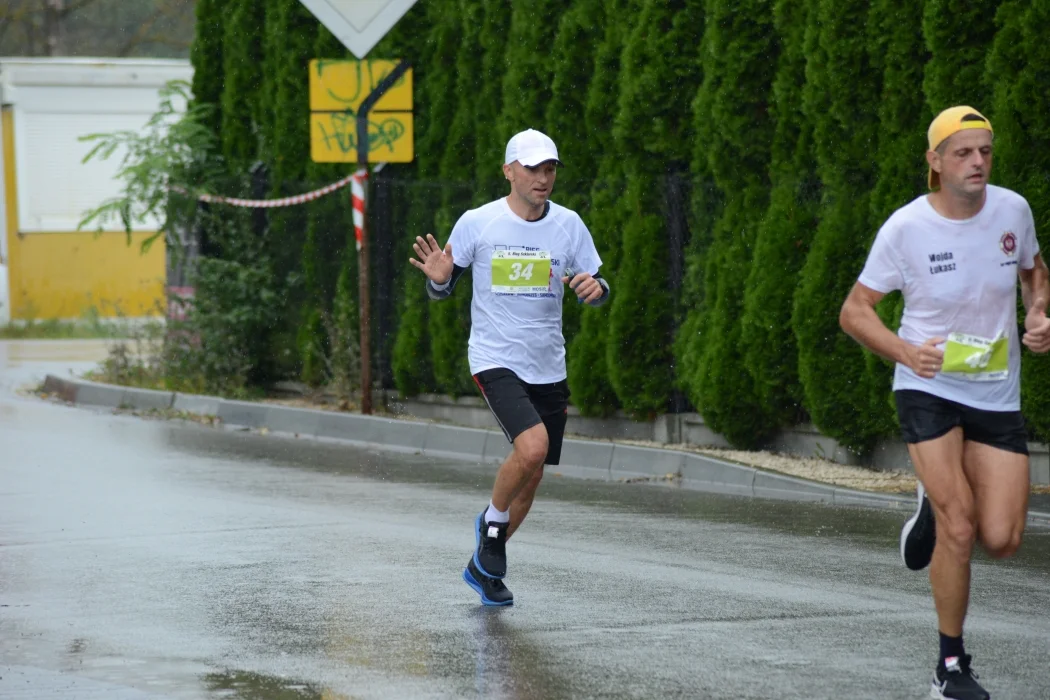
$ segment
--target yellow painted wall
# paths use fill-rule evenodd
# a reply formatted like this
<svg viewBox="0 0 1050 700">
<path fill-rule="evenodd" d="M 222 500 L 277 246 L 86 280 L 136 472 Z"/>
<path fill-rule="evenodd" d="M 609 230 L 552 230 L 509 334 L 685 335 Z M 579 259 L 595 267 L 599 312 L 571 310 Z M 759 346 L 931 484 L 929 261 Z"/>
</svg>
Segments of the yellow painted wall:
<svg viewBox="0 0 1050 700">
<path fill-rule="evenodd" d="M 5 108 L 0 115 L 0 132 L 4 154 L 4 174 L 11 308 L 11 319 L 76 318 L 93 309 L 103 316 L 143 316 L 164 313 L 165 247 L 159 239 L 145 255 L 141 253 L 140 242 L 151 234 L 147 232 L 135 233 L 129 246 L 124 232 L 108 232 L 96 236 L 95 232 L 18 233 L 17 192 L 13 113 Z"/>
</svg>

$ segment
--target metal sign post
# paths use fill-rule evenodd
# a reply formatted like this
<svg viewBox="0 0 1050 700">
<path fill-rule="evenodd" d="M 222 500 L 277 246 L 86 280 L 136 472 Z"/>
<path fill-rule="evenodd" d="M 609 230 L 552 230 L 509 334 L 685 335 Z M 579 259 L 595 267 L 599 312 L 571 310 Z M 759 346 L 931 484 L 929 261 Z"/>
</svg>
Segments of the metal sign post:
<svg viewBox="0 0 1050 700">
<path fill-rule="evenodd" d="M 361 413 L 369 416 L 373 412 L 372 403 L 371 341 L 370 334 L 371 326 L 369 276 L 368 238 L 367 217 L 362 216 L 358 250 L 359 282 L 361 381 L 362 386 Z M 409 61 L 401 61 L 375 88 L 361 104 L 356 115 L 358 164 L 361 169 L 367 172 L 369 157 L 369 113 L 385 92 L 391 88 L 405 73 L 410 67 Z M 363 214 L 367 212 L 367 197 Z"/>
<path fill-rule="evenodd" d="M 372 153 L 377 161 L 408 162 L 412 161 L 411 75 L 407 87 L 394 91 L 386 105 L 384 123 L 371 125 L 368 116 L 377 103 L 411 68 L 407 61 L 400 62 L 379 82 L 359 105 L 355 104 L 363 86 L 374 76 L 373 70 L 388 61 L 362 62 L 367 65 L 335 67 L 331 61 L 311 61 L 311 158 L 316 162 L 350 162 L 352 149 L 356 146 L 359 175 L 353 179 L 362 185 L 359 198 L 355 197 L 354 212 L 359 264 L 360 342 L 362 391 L 361 410 L 363 414 L 372 414 L 372 380 L 370 327 L 369 252 L 366 220 L 368 165 L 371 149 L 370 126 L 374 126 L 375 138 L 381 146 Z M 299 0 L 345 46 L 360 59 L 364 59 L 371 49 L 418 0 Z M 335 76 L 328 85 L 325 77 L 340 70 L 351 71 L 341 79 Z M 395 108 L 395 102 L 408 112 L 392 112 Z M 362 70 L 367 67 L 367 78 Z"/>
</svg>

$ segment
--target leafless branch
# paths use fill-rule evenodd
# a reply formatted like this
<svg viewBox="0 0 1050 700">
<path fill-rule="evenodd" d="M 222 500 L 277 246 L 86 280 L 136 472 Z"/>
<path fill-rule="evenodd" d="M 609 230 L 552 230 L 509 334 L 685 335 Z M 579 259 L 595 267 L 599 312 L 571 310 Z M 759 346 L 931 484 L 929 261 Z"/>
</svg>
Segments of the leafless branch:
<svg viewBox="0 0 1050 700">
<path fill-rule="evenodd" d="M 141 44 L 151 31 L 156 23 L 162 16 L 160 9 L 154 9 L 150 16 L 142 22 L 132 36 L 118 51 L 118 56 L 127 57 L 134 48 Z"/>
<path fill-rule="evenodd" d="M 99 0 L 75 0 L 68 5 L 64 5 L 60 11 L 60 16 L 64 18 L 69 15 L 79 11 L 98 1 Z"/>
</svg>

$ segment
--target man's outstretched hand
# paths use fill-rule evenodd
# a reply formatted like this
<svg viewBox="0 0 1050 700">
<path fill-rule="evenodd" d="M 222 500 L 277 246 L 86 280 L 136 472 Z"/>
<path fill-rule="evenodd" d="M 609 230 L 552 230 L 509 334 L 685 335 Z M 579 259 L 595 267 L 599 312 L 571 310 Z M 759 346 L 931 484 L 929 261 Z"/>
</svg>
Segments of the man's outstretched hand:
<svg viewBox="0 0 1050 700">
<path fill-rule="evenodd" d="M 451 243 L 447 243 L 443 250 L 438 244 L 436 240 L 431 234 L 427 234 L 426 239 L 417 236 L 413 248 L 419 260 L 410 257 L 410 264 L 423 271 L 430 280 L 436 284 L 443 285 L 450 281 L 453 270 L 453 260 Z"/>
</svg>

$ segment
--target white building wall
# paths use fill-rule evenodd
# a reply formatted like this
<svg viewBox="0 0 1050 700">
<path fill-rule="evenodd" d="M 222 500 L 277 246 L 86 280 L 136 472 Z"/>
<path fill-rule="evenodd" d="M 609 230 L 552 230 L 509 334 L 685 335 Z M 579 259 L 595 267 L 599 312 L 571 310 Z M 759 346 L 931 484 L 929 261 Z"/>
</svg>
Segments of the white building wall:
<svg viewBox="0 0 1050 700">
<path fill-rule="evenodd" d="M 158 90 L 171 79 L 190 80 L 193 72 L 187 61 L 149 60 L 0 59 L 0 93 L 4 103 L 14 106 L 19 231 L 23 233 L 75 231 L 85 212 L 121 192 L 121 183 L 116 177 L 123 155 L 120 150 L 104 161 L 81 162 L 95 144 L 80 139 L 89 134 L 141 129 L 159 107 Z M 154 230 L 159 222 L 140 222 L 140 230 Z"/>
</svg>

